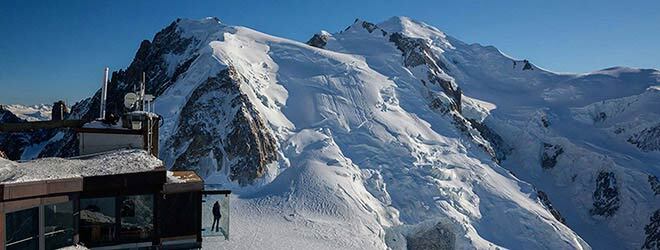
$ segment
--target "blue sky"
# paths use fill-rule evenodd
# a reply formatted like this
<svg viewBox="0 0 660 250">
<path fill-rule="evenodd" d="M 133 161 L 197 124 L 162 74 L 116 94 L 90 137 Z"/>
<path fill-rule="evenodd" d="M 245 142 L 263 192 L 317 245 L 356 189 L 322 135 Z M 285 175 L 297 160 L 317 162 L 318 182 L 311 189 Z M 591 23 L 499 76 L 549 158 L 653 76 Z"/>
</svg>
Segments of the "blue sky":
<svg viewBox="0 0 660 250">
<path fill-rule="evenodd" d="M 152 39 L 154 34 L 178 17 L 195 18 L 214 16 L 229 24 L 245 26 L 267 33 L 304 42 L 318 30 L 339 31 L 352 23 L 356 17 L 376 23 L 396 15 L 408 16 L 435 26 L 450 35 L 469 43 L 493 45 L 513 57 L 528 59 L 542 67 L 559 72 L 586 72 L 618 65 L 647 68 L 660 68 L 660 1 L 569 1 L 565 0 L 549 1 L 341 1 L 203 1 L 53 1 L 1 0 L 0 5 L 0 103 L 20 103 L 24 104 L 47 103 L 62 99 L 72 103 L 90 95 L 99 88 L 104 65 L 116 71 L 129 65 L 142 39 Z"/>
</svg>

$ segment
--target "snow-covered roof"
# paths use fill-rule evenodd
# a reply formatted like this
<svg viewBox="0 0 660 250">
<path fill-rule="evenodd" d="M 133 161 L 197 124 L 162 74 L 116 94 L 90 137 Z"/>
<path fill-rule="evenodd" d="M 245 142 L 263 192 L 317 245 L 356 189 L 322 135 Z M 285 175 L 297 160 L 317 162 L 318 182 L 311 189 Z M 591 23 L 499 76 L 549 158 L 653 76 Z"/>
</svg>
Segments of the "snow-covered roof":
<svg viewBox="0 0 660 250">
<path fill-rule="evenodd" d="M 135 115 L 143 115 L 152 118 L 157 118 L 158 116 L 158 114 L 152 112 L 142 111 L 131 111 L 133 112 L 128 112 L 128 114 Z"/>
<path fill-rule="evenodd" d="M 48 180 L 52 180 L 81 177 L 98 176 L 130 173 L 143 172 L 155 170 L 163 166 L 162 161 L 143 150 L 121 150 L 79 159 L 49 158 L 43 158 L 21 163 L 5 159 L 0 159 L 0 183 L 4 184 Z"/>
<path fill-rule="evenodd" d="M 94 120 L 83 125 L 83 128 L 88 128 L 107 129 L 115 129 L 130 130 L 122 126 L 122 121 L 120 120 L 115 124 L 109 124 L 99 120 Z"/>
</svg>

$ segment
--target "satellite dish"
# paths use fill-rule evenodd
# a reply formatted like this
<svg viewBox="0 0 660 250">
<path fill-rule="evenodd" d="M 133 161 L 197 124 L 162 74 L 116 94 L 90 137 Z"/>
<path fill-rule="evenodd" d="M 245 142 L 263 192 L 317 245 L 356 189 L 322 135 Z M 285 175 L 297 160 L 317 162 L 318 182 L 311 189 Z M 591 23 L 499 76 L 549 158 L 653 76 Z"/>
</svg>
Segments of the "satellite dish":
<svg viewBox="0 0 660 250">
<path fill-rule="evenodd" d="M 132 93 L 127 93 L 124 98 L 124 105 L 126 108 L 130 108 L 137 102 L 138 98 L 138 96 L 134 93 L 130 92 Z"/>
</svg>

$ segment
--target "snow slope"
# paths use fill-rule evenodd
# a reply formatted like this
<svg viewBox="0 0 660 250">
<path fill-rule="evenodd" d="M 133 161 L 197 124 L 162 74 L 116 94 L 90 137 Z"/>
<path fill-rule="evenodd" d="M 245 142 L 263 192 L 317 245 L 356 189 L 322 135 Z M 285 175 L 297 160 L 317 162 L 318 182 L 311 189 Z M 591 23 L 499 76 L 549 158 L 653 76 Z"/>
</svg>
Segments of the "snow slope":
<svg viewBox="0 0 660 250">
<path fill-rule="evenodd" d="M 660 100 L 656 86 L 660 84 L 660 72 L 656 70 L 617 67 L 586 74 L 573 75 L 553 73 L 534 66 L 532 70 L 522 70 L 520 63 L 512 64 L 513 59 L 501 53 L 493 47 L 463 43 L 450 37 L 450 42 L 456 49 L 447 51 L 443 54 L 450 63 L 451 73 L 461 85 L 465 94 L 498 106 L 490 111 L 485 123 L 499 133 L 514 150 L 501 165 L 548 194 L 553 205 L 566 220 L 567 224 L 588 242 L 592 247 L 600 249 L 639 249 L 650 235 L 644 228 L 649 224 L 652 216 L 660 207 L 660 198 L 649 181 L 660 174 L 660 153 L 657 149 L 658 136 L 651 131 L 660 124 Z"/>
<path fill-rule="evenodd" d="M 158 33 L 152 41 L 143 41 L 129 68 L 113 73 L 108 102 L 118 104 L 125 92 L 132 91 L 143 71 L 148 75 L 147 92 L 156 94 L 155 106 L 164 123 L 160 129 L 161 158 L 167 167 L 193 169 L 208 182 L 233 190 L 230 240 L 205 239 L 204 248 L 252 249 L 256 248 L 293 249 L 448 249 L 627 249 L 652 248 L 660 243 L 660 182 L 659 71 L 617 67 L 585 74 L 559 74 L 542 69 L 531 62 L 507 56 L 494 47 L 465 43 L 427 24 L 404 17 L 394 17 L 378 24 L 357 20 L 343 31 L 332 33 L 321 31 L 306 44 L 264 34 L 244 27 L 222 24 L 216 17 L 199 20 L 179 19 Z M 98 107 L 98 94 L 73 106 L 71 118 L 93 117 Z M 34 144 L 22 152 L 26 158 L 37 154 L 39 145 Z M 72 143 L 68 133 L 54 142 Z"/>
<path fill-rule="evenodd" d="M 262 246 L 299 247 L 306 244 L 336 248 L 398 248 L 410 244 L 425 244 L 417 236 L 433 232 L 439 227 L 447 229 L 447 234 L 429 237 L 425 240 L 449 243 L 456 248 L 492 248 L 496 246 L 514 248 L 590 248 L 573 231 L 556 220 L 538 199 L 532 186 L 517 179 L 503 168 L 456 125 L 456 121 L 465 118 L 453 108 L 456 100 L 448 91 L 457 86 L 450 76 L 436 68 L 431 69 L 424 65 L 409 68 L 402 64 L 401 52 L 382 34 L 371 33 L 358 24 L 335 37 L 336 51 L 316 48 L 297 42 L 271 36 L 246 28 L 221 24 L 215 19 L 179 20 L 176 28 L 185 39 L 192 38 L 196 47 L 183 52 L 197 55 L 188 70 L 156 99 L 156 111 L 164 116 L 161 138 L 164 145 L 181 145 L 182 149 L 172 148 L 161 151 L 166 163 L 188 149 L 189 144 L 170 144 L 181 124 L 187 123 L 179 109 L 197 89 L 205 86 L 204 81 L 229 67 L 240 75 L 233 77 L 260 117 L 266 122 L 268 131 L 277 141 L 278 160 L 270 165 L 260 182 L 246 187 L 231 181 L 226 172 L 230 160 L 225 153 L 220 163 L 215 156 L 203 161 L 215 168 L 225 166 L 207 177 L 207 181 L 226 185 L 239 194 L 235 209 L 253 211 L 254 213 L 233 213 L 232 223 L 239 233 L 273 234 L 279 238 L 290 238 L 297 231 L 305 232 L 290 245 L 273 242 L 271 237 L 255 238 L 240 234 L 224 245 L 234 248 L 246 248 Z M 428 71 L 444 81 L 445 86 L 426 86 L 418 80 Z M 233 124 L 219 123 L 214 131 L 233 130 Z M 275 225 L 253 225 L 254 220 L 242 216 L 255 217 Z M 231 105 L 218 103 L 219 113 L 230 113 Z M 446 44 L 439 35 L 437 44 Z M 435 107 L 429 103 L 437 100 Z"/>
</svg>

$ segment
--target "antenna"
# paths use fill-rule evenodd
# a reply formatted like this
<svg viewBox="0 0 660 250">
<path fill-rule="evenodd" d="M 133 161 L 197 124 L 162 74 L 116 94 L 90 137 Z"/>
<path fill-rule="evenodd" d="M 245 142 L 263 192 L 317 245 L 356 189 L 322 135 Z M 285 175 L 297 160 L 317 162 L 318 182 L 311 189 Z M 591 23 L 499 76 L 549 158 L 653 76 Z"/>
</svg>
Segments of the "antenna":
<svg viewBox="0 0 660 250">
<path fill-rule="evenodd" d="M 107 88 L 109 72 L 109 68 L 105 66 L 104 74 L 104 78 L 102 84 L 102 90 L 101 95 L 100 108 L 99 119 L 105 119 L 106 108 Z"/>
<path fill-rule="evenodd" d="M 144 101 L 146 82 L 146 74 L 144 71 L 142 74 L 142 79 L 140 87 L 140 95 L 139 95 L 141 103 L 140 107 L 142 111 L 146 110 L 144 109 L 145 101 Z"/>
</svg>

